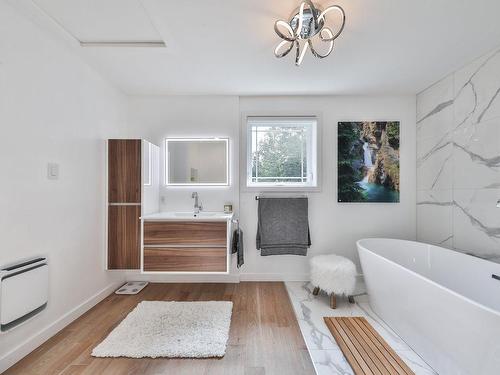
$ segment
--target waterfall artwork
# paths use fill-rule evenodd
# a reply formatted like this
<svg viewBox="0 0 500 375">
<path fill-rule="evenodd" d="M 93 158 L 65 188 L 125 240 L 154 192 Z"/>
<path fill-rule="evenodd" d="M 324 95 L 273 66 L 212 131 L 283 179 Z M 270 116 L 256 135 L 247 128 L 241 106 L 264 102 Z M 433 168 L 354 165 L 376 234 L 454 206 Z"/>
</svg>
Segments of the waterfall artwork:
<svg viewBox="0 0 500 375">
<path fill-rule="evenodd" d="M 400 144 L 399 140 L 400 128 L 399 122 L 394 121 L 390 122 L 338 122 L 338 202 L 347 203 L 377 202 L 382 203 L 398 203 L 400 191 L 399 150 Z"/>
</svg>

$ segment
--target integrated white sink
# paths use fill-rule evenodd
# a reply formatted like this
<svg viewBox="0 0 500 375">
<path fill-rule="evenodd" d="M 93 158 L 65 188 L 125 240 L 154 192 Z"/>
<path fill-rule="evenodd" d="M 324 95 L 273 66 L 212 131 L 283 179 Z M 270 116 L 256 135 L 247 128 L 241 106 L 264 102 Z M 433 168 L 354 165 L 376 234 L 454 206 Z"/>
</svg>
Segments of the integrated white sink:
<svg viewBox="0 0 500 375">
<path fill-rule="evenodd" d="M 174 215 L 178 217 L 211 217 L 219 215 L 221 213 L 213 212 L 201 212 L 197 213 L 191 212 L 175 212 Z"/>
<path fill-rule="evenodd" d="M 144 220 L 227 220 L 232 218 L 233 214 L 227 214 L 223 212 L 204 212 L 202 211 L 198 213 L 190 212 L 160 212 L 152 214 L 147 214 L 141 217 Z"/>
</svg>

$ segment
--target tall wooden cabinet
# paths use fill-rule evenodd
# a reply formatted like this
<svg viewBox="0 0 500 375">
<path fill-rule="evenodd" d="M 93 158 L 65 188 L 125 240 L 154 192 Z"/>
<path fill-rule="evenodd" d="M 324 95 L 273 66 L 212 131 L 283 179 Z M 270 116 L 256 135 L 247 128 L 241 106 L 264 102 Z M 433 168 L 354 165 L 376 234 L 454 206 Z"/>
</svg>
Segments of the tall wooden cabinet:
<svg viewBox="0 0 500 375">
<path fill-rule="evenodd" d="M 108 141 L 108 196 L 110 204 L 118 203 L 121 204 L 141 204 L 141 159 L 142 161 L 141 152 L 141 140 L 118 140 L 114 139 Z"/>
<path fill-rule="evenodd" d="M 159 157 L 159 148 L 146 141 L 138 139 L 109 139 L 107 143 L 108 196 L 107 233 L 107 268 L 111 270 L 121 270 L 125 269 L 136 270 L 141 269 L 141 215 L 159 210 L 158 184 L 157 175 L 151 172 L 156 170 Z"/>
</svg>

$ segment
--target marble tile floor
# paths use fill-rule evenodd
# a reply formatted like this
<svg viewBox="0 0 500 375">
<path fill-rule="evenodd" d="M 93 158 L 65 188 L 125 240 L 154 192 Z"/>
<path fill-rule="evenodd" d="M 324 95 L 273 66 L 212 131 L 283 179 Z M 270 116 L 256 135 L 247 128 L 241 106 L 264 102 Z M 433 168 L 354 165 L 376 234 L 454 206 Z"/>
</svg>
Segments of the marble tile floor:
<svg viewBox="0 0 500 375">
<path fill-rule="evenodd" d="M 285 282 L 286 286 L 303 335 L 317 374 L 322 375 L 354 375 L 351 368 L 324 322 L 322 317 L 329 316 L 363 316 L 387 342 L 417 375 L 436 375 L 437 373 L 429 366 L 396 334 L 371 310 L 366 294 L 355 298 L 356 304 L 349 304 L 346 298 L 337 299 L 337 309 L 330 309 L 329 304 L 329 297 L 323 293 L 317 296 L 312 295 L 312 286 L 307 282 Z"/>
</svg>

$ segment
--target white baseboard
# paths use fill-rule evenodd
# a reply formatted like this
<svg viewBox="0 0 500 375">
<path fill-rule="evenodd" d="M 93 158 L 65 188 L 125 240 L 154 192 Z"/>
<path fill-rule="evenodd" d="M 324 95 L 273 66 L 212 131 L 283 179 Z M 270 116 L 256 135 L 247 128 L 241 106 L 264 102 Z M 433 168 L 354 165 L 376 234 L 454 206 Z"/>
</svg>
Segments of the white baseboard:
<svg viewBox="0 0 500 375">
<path fill-rule="evenodd" d="M 153 283 L 224 283 L 239 283 L 240 279 L 239 274 L 221 274 L 217 275 L 203 274 L 198 275 L 194 274 L 143 274 L 136 272 L 128 272 L 126 276 L 126 281 L 147 281 Z"/>
<path fill-rule="evenodd" d="M 270 273 L 244 273 L 224 275 L 218 275 L 202 274 L 198 275 L 194 274 L 143 274 L 131 271 L 126 273 L 126 281 L 148 281 L 154 283 L 201 283 L 205 282 L 216 283 L 238 283 L 241 281 L 253 281 L 257 282 L 262 281 L 309 281 L 309 274 L 292 274 Z"/>
<path fill-rule="evenodd" d="M 306 281 L 310 280 L 309 274 L 292 274 L 270 273 L 242 273 L 239 275 L 240 281 Z"/>
<path fill-rule="evenodd" d="M 123 283 L 112 283 L 64 315 L 32 336 L 0 358 L 0 374 L 9 368 L 41 345 L 46 341 L 72 322 L 89 310 L 108 296 Z"/>
<path fill-rule="evenodd" d="M 238 283 L 241 281 L 309 281 L 309 274 L 263 273 L 237 273 L 226 275 L 218 275 L 202 274 L 198 275 L 194 274 L 156 274 L 144 274 L 134 271 L 127 271 L 126 276 L 126 281 L 148 281 L 152 283 Z"/>
</svg>

